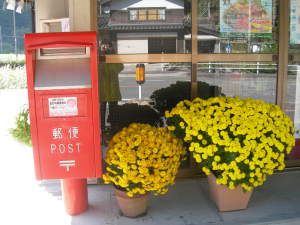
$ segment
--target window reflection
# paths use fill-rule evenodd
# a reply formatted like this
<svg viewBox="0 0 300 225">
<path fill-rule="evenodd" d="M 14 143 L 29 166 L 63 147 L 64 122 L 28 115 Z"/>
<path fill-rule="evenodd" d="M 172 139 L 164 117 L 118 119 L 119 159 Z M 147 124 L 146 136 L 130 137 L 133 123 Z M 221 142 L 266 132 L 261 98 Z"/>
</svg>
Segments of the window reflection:
<svg viewBox="0 0 300 225">
<path fill-rule="evenodd" d="M 165 20 L 165 9 L 158 8 L 154 8 L 146 9 L 148 8 L 145 8 L 141 9 L 128 9 L 129 13 L 129 19 L 130 21 L 141 20 L 155 21 L 156 20 Z"/>
<path fill-rule="evenodd" d="M 289 51 L 289 60 L 288 73 L 287 92 L 285 100 L 285 110 L 291 118 L 294 123 L 295 129 L 295 133 L 294 135 L 296 139 L 295 146 L 293 150 L 289 156 L 288 154 L 288 159 L 293 160 L 300 160 L 300 53 L 299 49 L 300 39 L 300 27 L 299 29 L 300 21 L 300 15 L 299 17 L 300 9 L 300 2 L 296 0 L 290 0 L 290 28 Z"/>
<path fill-rule="evenodd" d="M 199 0 L 198 7 L 198 52 L 201 53 L 277 53 L 277 36 L 276 36 L 278 20 L 277 16 L 278 0 L 251 0 L 247 1 L 239 0 Z"/>
<path fill-rule="evenodd" d="M 99 36 L 101 40 L 106 40 L 112 43 L 114 49 L 116 54 L 162 54 L 183 53 L 188 52 L 184 40 L 184 36 L 190 34 L 191 27 L 186 25 L 186 18 L 190 11 L 188 1 L 181 0 L 171 1 L 157 1 L 154 3 L 150 1 L 124 1 L 113 0 L 109 1 L 99 1 Z"/>
<path fill-rule="evenodd" d="M 228 96 L 238 96 L 242 98 L 250 97 L 256 99 L 261 99 L 267 102 L 275 104 L 276 87 L 277 77 L 277 64 L 266 62 L 251 62 L 253 63 L 245 62 L 221 62 L 211 63 L 207 62 L 205 63 L 198 63 L 198 73 L 197 80 L 202 81 L 215 86 L 220 87 L 222 94 Z"/>
</svg>

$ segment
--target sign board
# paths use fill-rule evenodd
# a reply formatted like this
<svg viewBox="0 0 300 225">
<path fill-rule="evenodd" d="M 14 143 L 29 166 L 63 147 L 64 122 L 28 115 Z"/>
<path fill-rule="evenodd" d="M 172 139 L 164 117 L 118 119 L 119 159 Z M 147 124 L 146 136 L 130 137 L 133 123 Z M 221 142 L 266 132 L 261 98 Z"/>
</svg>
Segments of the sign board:
<svg viewBox="0 0 300 225">
<path fill-rule="evenodd" d="M 54 98 L 49 98 L 48 100 L 49 116 L 52 117 L 71 116 L 77 116 L 78 114 L 77 97 L 64 97 L 56 98 L 58 97 Z"/>
<path fill-rule="evenodd" d="M 300 44 L 300 1 L 296 0 L 290 0 L 290 44 Z"/>
<path fill-rule="evenodd" d="M 231 36 L 235 37 L 248 35 L 260 37 L 261 36 L 271 36 L 272 32 L 272 0 L 220 0 L 220 31 L 223 36 Z"/>
</svg>

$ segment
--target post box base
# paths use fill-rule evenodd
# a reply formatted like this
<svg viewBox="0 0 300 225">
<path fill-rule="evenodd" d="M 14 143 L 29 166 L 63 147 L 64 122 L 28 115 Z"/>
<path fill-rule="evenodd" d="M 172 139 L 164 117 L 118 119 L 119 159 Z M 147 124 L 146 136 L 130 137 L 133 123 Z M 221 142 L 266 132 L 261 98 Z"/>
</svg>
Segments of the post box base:
<svg viewBox="0 0 300 225">
<path fill-rule="evenodd" d="M 87 179 L 64 179 L 62 180 L 61 181 L 61 188 L 62 190 L 65 207 L 66 212 L 70 215 L 77 215 L 87 210 L 88 206 L 88 202 L 87 183 Z"/>
</svg>

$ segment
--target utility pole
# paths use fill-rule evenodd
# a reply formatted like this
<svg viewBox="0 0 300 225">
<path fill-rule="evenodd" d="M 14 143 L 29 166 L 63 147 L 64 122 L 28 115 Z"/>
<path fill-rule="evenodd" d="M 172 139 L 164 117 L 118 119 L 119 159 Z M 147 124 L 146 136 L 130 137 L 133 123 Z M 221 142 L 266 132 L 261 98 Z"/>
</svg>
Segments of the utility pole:
<svg viewBox="0 0 300 225">
<path fill-rule="evenodd" d="M 18 57 L 17 42 L 16 29 L 16 21 L 15 14 L 15 10 L 13 10 L 13 26 L 14 36 L 15 50 L 16 60 Z"/>
</svg>

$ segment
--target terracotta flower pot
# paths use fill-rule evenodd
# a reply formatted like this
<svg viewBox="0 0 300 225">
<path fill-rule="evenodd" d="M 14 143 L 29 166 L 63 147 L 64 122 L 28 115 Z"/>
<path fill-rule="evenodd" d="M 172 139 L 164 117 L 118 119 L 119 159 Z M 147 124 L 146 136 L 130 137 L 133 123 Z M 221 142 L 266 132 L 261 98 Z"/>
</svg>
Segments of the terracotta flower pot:
<svg viewBox="0 0 300 225">
<path fill-rule="evenodd" d="M 124 216 L 133 218 L 136 217 L 145 215 L 147 210 L 148 200 L 148 194 L 133 196 L 135 197 L 130 197 L 128 196 L 126 191 L 122 191 L 118 189 L 114 188 L 114 190 L 119 207 Z"/>
<path fill-rule="evenodd" d="M 216 184 L 216 180 L 215 176 L 211 174 L 211 175 L 208 176 L 208 181 L 211 197 L 214 201 L 218 207 L 219 211 L 232 211 L 237 210 L 246 209 L 249 201 L 252 194 L 252 191 L 248 192 L 244 192 L 242 188 L 239 186 L 232 190 L 227 187 L 228 186 Z"/>
</svg>

